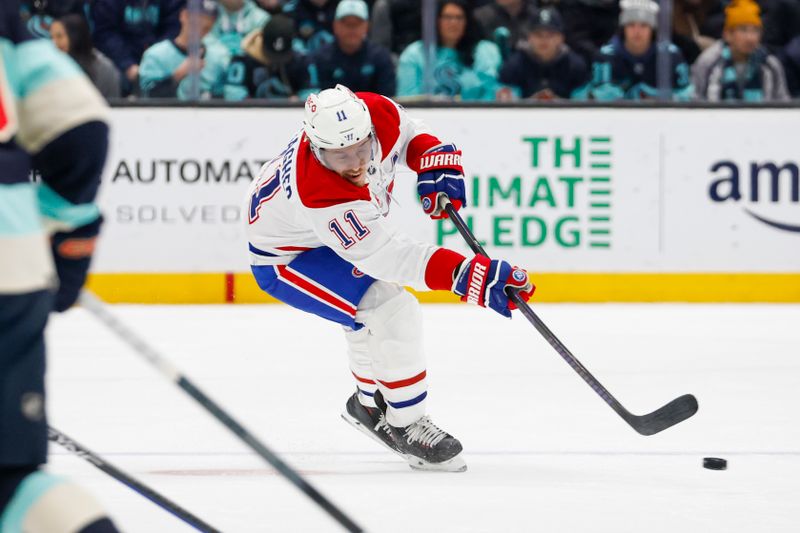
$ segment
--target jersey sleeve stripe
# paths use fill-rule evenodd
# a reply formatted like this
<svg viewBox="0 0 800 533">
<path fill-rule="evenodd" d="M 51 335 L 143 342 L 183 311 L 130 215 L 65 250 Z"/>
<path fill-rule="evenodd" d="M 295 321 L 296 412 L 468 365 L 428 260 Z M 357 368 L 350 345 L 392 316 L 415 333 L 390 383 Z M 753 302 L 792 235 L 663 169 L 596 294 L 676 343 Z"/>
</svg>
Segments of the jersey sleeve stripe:
<svg viewBox="0 0 800 533">
<path fill-rule="evenodd" d="M 444 248 L 440 248 L 433 253 L 426 266 L 425 275 L 425 284 L 432 290 L 451 290 L 453 283 L 453 276 L 456 269 L 466 258 L 462 255 L 454 251 Z"/>
<path fill-rule="evenodd" d="M 418 174 L 420 170 L 420 161 L 423 153 L 429 149 L 442 143 L 440 140 L 434 136 L 426 133 L 415 136 L 409 143 L 406 158 L 407 166 Z"/>
</svg>

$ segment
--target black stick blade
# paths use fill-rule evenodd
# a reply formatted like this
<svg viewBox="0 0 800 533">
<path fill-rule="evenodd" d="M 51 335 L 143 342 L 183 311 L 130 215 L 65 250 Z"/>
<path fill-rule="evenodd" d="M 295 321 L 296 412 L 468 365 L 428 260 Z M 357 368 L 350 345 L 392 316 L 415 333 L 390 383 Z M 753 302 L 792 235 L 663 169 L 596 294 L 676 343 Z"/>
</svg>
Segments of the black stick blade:
<svg viewBox="0 0 800 533">
<path fill-rule="evenodd" d="M 692 394 L 687 394 L 675 399 L 662 407 L 651 413 L 639 416 L 630 414 L 624 418 L 637 432 L 643 435 L 648 436 L 656 434 L 691 417 L 697 412 L 699 407 L 697 399 Z"/>
</svg>

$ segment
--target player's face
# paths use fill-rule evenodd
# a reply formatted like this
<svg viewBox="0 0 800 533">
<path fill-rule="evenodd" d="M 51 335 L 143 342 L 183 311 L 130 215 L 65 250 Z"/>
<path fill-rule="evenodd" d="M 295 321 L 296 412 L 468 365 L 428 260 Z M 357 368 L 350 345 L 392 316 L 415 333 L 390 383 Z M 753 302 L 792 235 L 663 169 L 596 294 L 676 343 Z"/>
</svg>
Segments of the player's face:
<svg viewBox="0 0 800 533">
<path fill-rule="evenodd" d="M 560 51 L 564 41 L 564 37 L 560 32 L 548 29 L 537 29 L 529 34 L 528 39 L 530 46 L 541 62 L 550 62 L 557 56 Z"/>
<path fill-rule="evenodd" d="M 51 37 L 55 46 L 60 50 L 66 53 L 69 53 L 69 39 L 64 26 L 60 21 L 55 21 L 51 24 L 50 31 Z"/>
<path fill-rule="evenodd" d="M 366 184 L 366 170 L 372 156 L 372 134 L 369 137 L 354 145 L 345 148 L 337 149 L 324 149 L 320 151 L 323 162 L 326 166 L 352 183 L 359 186 Z"/>
</svg>

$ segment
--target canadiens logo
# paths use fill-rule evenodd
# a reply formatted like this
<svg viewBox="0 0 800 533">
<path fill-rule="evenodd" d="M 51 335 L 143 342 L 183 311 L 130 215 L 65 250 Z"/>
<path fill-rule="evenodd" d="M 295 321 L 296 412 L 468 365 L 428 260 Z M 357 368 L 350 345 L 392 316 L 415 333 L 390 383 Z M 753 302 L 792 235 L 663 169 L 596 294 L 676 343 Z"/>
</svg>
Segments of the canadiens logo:
<svg viewBox="0 0 800 533">
<path fill-rule="evenodd" d="M 365 274 L 357 268 L 355 267 L 353 267 L 352 272 L 353 277 L 360 278 L 364 276 Z"/>
</svg>

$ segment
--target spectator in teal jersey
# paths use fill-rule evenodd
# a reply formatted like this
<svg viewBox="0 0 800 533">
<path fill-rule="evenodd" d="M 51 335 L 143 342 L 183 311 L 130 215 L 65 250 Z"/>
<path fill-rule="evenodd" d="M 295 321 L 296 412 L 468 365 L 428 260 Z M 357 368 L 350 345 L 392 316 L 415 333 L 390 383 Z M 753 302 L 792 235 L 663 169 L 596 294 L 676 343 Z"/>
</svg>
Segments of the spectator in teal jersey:
<svg viewBox="0 0 800 533">
<path fill-rule="evenodd" d="M 463 0 L 442 0 L 439 5 L 437 16 L 438 43 L 433 71 L 433 95 L 453 99 L 466 100 L 495 100 L 500 86 L 497 80 L 498 72 L 502 61 L 500 51 L 497 45 L 487 40 L 482 40 L 480 30 L 467 3 Z M 416 41 L 407 47 L 399 57 L 397 92 L 397 97 L 424 96 L 424 79 L 425 49 L 422 41 Z"/>
<path fill-rule="evenodd" d="M 592 66 L 592 79 L 586 87 L 575 92 L 573 98 L 588 98 L 605 101 L 622 99 L 631 100 L 653 99 L 658 97 L 657 66 L 657 47 L 655 41 L 655 32 L 657 25 L 659 6 L 652 0 L 622 0 L 620 4 L 621 10 L 619 22 L 622 31 L 604 46 Z M 667 49 L 670 65 L 670 96 L 673 101 L 686 101 L 693 98 L 694 90 L 690 78 L 689 68 L 679 49 L 670 43 Z"/>
<path fill-rule="evenodd" d="M 309 76 L 305 60 L 291 45 L 296 35 L 294 20 L 285 15 L 279 14 L 274 16 L 260 29 L 255 30 L 246 36 L 241 45 L 241 52 L 230 59 L 223 74 L 223 95 L 226 100 L 241 100 L 249 98 L 276 99 L 288 99 L 297 100 L 300 92 L 308 87 Z"/>
<path fill-rule="evenodd" d="M 220 43 L 226 47 L 232 56 L 241 52 L 240 46 L 243 38 L 254 30 L 262 28 L 268 22 L 270 15 L 251 0 L 218 0 L 220 10 L 216 22 L 204 42 L 209 48 L 212 44 Z"/>
<path fill-rule="evenodd" d="M 217 17 L 217 7 L 214 0 L 201 0 L 196 3 L 190 3 L 189 6 L 197 6 L 197 13 L 191 13 L 188 7 L 183 8 L 179 15 L 181 27 L 180 32 L 174 39 L 167 39 L 155 44 L 146 50 L 140 63 L 139 78 L 141 93 L 143 97 L 158 97 L 186 99 L 189 95 L 191 84 L 194 77 L 198 77 L 201 96 L 207 96 L 215 93 L 214 82 L 219 76 L 212 74 L 212 70 L 225 61 L 221 60 L 207 61 L 212 55 L 223 55 L 228 52 L 219 44 L 212 44 L 210 48 L 202 48 L 200 61 L 193 61 L 188 54 L 190 27 L 190 16 L 196 14 L 199 24 L 199 30 L 201 38 L 209 32 Z"/>
</svg>

